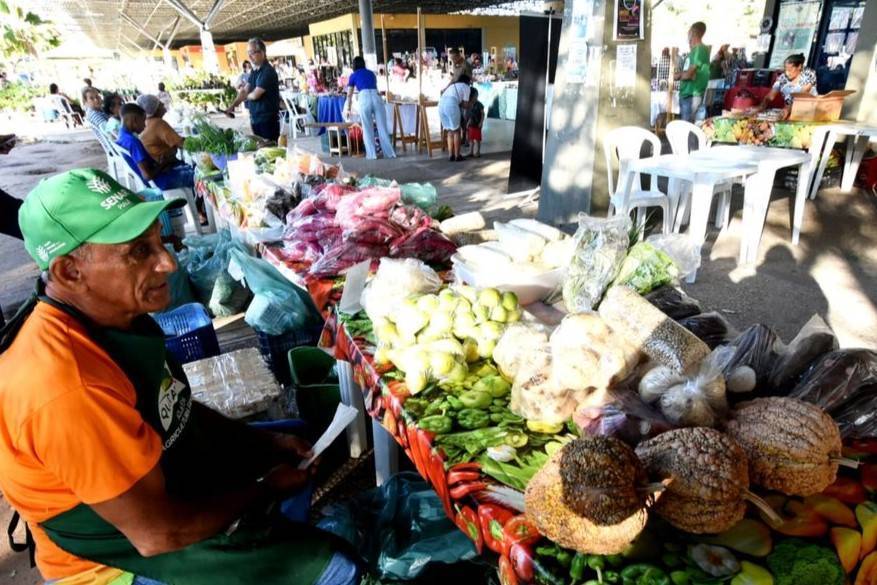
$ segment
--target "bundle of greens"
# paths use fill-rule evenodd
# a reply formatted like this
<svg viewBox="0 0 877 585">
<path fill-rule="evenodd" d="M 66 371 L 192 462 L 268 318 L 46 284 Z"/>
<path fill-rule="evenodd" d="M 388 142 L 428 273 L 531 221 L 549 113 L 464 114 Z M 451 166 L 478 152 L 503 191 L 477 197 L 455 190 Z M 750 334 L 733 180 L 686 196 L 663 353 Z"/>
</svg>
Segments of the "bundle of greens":
<svg viewBox="0 0 877 585">
<path fill-rule="evenodd" d="M 218 155 L 231 155 L 240 152 L 248 152 L 256 149 L 255 141 L 238 133 L 231 129 L 222 129 L 203 119 L 195 121 L 194 128 L 195 134 L 186 138 L 183 147 L 188 152 L 205 152 Z"/>
<path fill-rule="evenodd" d="M 641 294 L 645 294 L 659 287 L 673 282 L 678 279 L 679 272 L 673 261 L 666 253 L 647 242 L 642 242 L 633 246 L 629 251 L 613 284 L 614 285 L 626 285 L 631 287 Z"/>
</svg>

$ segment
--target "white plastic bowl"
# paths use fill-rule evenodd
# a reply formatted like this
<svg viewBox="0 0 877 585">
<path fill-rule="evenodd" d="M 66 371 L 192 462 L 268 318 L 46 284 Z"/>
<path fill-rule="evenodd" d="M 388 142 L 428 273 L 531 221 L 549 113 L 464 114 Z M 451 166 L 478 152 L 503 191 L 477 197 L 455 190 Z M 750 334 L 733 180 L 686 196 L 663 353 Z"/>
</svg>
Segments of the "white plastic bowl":
<svg viewBox="0 0 877 585">
<path fill-rule="evenodd" d="M 458 279 L 467 284 L 480 288 L 496 288 L 502 291 L 510 291 L 516 294 L 521 305 L 526 305 L 545 298 L 561 285 L 566 271 L 563 267 L 542 273 L 531 274 L 516 272 L 513 264 L 507 265 L 503 269 L 490 271 L 465 264 L 460 256 L 455 254 L 452 258 L 454 272 Z"/>
</svg>

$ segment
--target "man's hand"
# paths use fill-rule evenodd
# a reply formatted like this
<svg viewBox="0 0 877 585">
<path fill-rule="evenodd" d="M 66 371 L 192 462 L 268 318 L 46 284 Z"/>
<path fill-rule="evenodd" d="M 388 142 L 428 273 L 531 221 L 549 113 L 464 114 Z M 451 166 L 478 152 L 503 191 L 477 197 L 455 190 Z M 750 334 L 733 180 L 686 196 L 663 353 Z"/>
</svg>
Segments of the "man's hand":
<svg viewBox="0 0 877 585">
<path fill-rule="evenodd" d="M 271 437 L 275 448 L 283 454 L 287 454 L 295 461 L 306 459 L 312 455 L 311 446 L 306 440 L 294 435 L 278 433 L 272 433 Z"/>
<path fill-rule="evenodd" d="M 230 118 L 234 118 L 235 116 L 234 112 L 232 108 L 229 108 L 224 111 L 224 112 L 226 116 Z"/>
<path fill-rule="evenodd" d="M 263 479 L 263 483 L 272 496 L 282 497 L 300 490 L 306 486 L 310 477 L 314 472 L 313 467 L 302 471 L 289 464 L 281 464 L 272 469 Z"/>
</svg>

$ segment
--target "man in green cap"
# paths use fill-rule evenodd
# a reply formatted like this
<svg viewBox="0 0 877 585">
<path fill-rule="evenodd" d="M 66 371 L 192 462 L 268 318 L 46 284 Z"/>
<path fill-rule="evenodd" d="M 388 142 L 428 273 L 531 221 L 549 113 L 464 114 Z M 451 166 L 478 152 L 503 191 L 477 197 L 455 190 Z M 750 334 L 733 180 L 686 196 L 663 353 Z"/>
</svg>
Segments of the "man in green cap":
<svg viewBox="0 0 877 585">
<path fill-rule="evenodd" d="M 43 272 L 35 297 L 12 319 L 0 338 L 0 490 L 32 530 L 37 564 L 45 580 L 55 583 L 213 584 L 218 583 L 357 584 L 358 568 L 323 531 L 275 518 L 266 512 L 279 499 L 304 487 L 310 473 L 296 468 L 310 447 L 294 437 L 263 432 L 230 420 L 193 401 L 184 370 L 165 353 L 163 332 L 147 313 L 163 310 L 171 300 L 167 277 L 176 270 L 175 261 L 161 243 L 158 216 L 163 210 L 184 205 L 182 200 L 145 202 L 102 172 L 83 168 L 45 179 L 29 194 L 18 215 L 27 250 Z"/>
</svg>

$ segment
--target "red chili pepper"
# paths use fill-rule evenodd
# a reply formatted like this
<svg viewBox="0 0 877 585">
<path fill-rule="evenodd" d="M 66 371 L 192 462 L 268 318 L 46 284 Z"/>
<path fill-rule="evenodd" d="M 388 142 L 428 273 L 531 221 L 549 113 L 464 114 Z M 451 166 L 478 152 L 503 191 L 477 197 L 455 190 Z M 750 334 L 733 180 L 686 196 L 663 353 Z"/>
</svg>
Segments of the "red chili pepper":
<svg viewBox="0 0 877 585">
<path fill-rule="evenodd" d="M 513 543 L 510 548 L 508 557 L 516 575 L 523 581 L 527 583 L 532 582 L 534 575 L 533 557 L 530 547 L 520 543 Z"/>
<path fill-rule="evenodd" d="M 444 472 L 444 459 L 437 451 L 433 449 L 425 433 L 420 435 L 422 448 L 430 454 L 426 459 L 426 463 L 431 482 L 432 482 L 448 516 L 452 516 L 452 512 L 448 486 Z"/>
<path fill-rule="evenodd" d="M 870 438 L 868 439 L 857 439 L 849 441 L 849 447 L 856 451 L 871 454 L 877 454 L 877 439 Z"/>
<path fill-rule="evenodd" d="M 487 485 L 485 482 L 471 482 L 458 484 L 450 489 L 449 493 L 451 498 L 455 500 L 459 500 L 474 492 L 480 491 L 486 489 Z"/>
<path fill-rule="evenodd" d="M 454 470 L 447 473 L 447 481 L 448 485 L 452 485 L 463 482 L 474 481 L 480 480 L 482 476 L 480 472 L 476 471 Z"/>
<path fill-rule="evenodd" d="M 867 495 L 864 486 L 860 482 L 845 476 L 838 476 L 835 482 L 823 490 L 822 494 L 834 497 L 845 503 L 852 504 L 857 504 L 866 501 Z"/>
<path fill-rule="evenodd" d="M 872 492 L 877 491 L 877 464 L 867 463 L 861 466 L 861 483 L 864 488 Z"/>
<path fill-rule="evenodd" d="M 511 562 L 507 557 L 503 556 L 499 560 L 498 572 L 501 585 L 518 585 L 519 583 Z"/>
<path fill-rule="evenodd" d="M 525 515 L 521 514 L 514 517 L 504 524 L 503 531 L 505 536 L 504 541 L 506 548 L 503 553 L 509 556 L 512 545 L 519 544 L 529 547 L 539 541 L 542 537 L 537 528 Z"/>
<path fill-rule="evenodd" d="M 412 456 L 412 460 L 419 474 L 425 479 L 429 479 L 428 474 L 423 457 L 421 453 L 416 426 L 412 424 L 413 425 L 406 425 L 406 430 L 409 446 Z"/>
<path fill-rule="evenodd" d="M 390 392 L 395 396 L 403 399 L 409 397 L 410 393 L 406 384 L 401 381 L 395 380 L 387 383 L 387 387 Z"/>
<path fill-rule="evenodd" d="M 481 554 L 483 550 L 483 538 L 480 531 L 477 514 L 473 509 L 467 506 L 458 507 L 458 512 L 455 518 L 455 523 L 473 542 L 475 546 L 477 554 Z"/>
<path fill-rule="evenodd" d="M 486 546 L 491 550 L 502 555 L 504 549 L 509 548 L 504 546 L 505 536 L 503 531 L 503 527 L 508 521 L 514 517 L 514 513 L 498 505 L 486 503 L 479 505 L 478 511 L 479 522 Z"/>
</svg>

